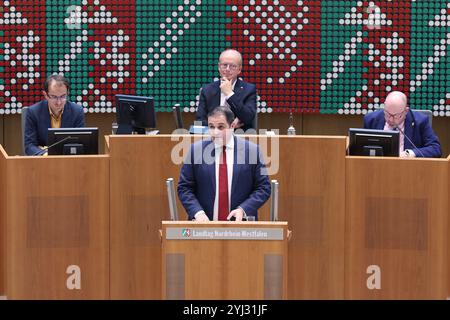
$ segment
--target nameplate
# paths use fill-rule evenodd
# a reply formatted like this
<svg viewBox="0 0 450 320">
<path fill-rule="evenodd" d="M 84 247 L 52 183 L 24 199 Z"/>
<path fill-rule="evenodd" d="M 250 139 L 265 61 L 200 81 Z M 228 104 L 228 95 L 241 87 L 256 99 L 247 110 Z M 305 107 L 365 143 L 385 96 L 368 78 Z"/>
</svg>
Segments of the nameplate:
<svg viewBox="0 0 450 320">
<path fill-rule="evenodd" d="M 199 228 L 188 228 L 170 227 L 166 229 L 166 239 L 171 240 L 279 240 L 283 240 L 283 228 Z"/>
</svg>

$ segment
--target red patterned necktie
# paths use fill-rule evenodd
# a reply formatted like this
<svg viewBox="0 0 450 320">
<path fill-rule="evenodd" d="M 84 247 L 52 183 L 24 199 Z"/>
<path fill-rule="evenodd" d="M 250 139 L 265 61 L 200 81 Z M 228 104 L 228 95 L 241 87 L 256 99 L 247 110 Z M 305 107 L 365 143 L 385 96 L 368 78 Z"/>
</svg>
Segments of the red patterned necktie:
<svg viewBox="0 0 450 320">
<path fill-rule="evenodd" d="M 227 167 L 226 154 L 226 146 L 223 146 L 222 158 L 219 164 L 219 183 L 218 216 L 218 220 L 226 220 L 229 213 L 228 187 Z"/>
</svg>

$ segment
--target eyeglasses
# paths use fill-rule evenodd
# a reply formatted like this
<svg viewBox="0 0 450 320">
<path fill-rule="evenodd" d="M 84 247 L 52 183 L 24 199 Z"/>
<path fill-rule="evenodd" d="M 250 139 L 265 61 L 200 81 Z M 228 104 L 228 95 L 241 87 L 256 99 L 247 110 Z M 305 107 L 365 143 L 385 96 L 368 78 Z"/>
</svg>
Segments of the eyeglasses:
<svg viewBox="0 0 450 320">
<path fill-rule="evenodd" d="M 216 127 L 212 124 L 209 124 L 208 126 L 209 130 L 214 131 L 216 128 L 221 131 L 228 129 L 230 129 L 224 125 L 221 124 Z"/>
<path fill-rule="evenodd" d="M 401 117 L 405 112 L 405 110 L 401 112 L 394 114 L 389 113 L 388 111 L 384 110 L 384 115 L 386 119 L 393 118 L 393 119 L 397 119 L 401 118 Z"/>
<path fill-rule="evenodd" d="M 238 65 L 232 64 L 222 63 L 220 63 L 218 64 L 220 69 L 222 70 L 226 70 L 228 68 L 233 71 L 237 70 L 239 67 Z"/>
<path fill-rule="evenodd" d="M 56 101 L 66 101 L 67 99 L 67 95 L 57 96 L 47 94 L 48 99 Z"/>
</svg>

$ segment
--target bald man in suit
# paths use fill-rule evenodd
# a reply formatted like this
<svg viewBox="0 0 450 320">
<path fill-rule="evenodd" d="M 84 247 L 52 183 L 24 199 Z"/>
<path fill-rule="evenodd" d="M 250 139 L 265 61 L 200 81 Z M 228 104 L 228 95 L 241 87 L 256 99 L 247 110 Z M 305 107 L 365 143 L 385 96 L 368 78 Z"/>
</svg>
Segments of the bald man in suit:
<svg viewBox="0 0 450 320">
<path fill-rule="evenodd" d="M 393 91 L 386 97 L 383 110 L 379 110 L 366 114 L 364 118 L 364 128 L 370 129 L 393 130 L 399 130 L 400 134 L 399 153 L 401 157 L 424 157 L 437 158 L 441 157 L 441 146 L 438 138 L 431 127 L 427 116 L 417 112 L 412 111 L 407 105 L 407 98 L 404 93 L 397 91 Z"/>
</svg>

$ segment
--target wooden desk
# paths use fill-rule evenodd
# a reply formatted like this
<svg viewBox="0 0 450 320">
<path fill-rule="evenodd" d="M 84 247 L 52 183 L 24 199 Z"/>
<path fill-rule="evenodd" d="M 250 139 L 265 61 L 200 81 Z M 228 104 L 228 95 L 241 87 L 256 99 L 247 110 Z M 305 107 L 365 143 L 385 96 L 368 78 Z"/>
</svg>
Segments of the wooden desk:
<svg viewBox="0 0 450 320">
<path fill-rule="evenodd" d="M 353 299 L 445 299 L 448 294 L 448 263 L 447 259 L 448 247 L 448 197 L 449 165 L 446 159 L 412 159 L 347 157 L 346 165 L 346 298 Z"/>
<path fill-rule="evenodd" d="M 448 236 L 447 243 L 447 265 L 448 273 L 447 275 L 448 283 L 447 290 L 448 288 L 447 296 L 447 300 L 449 296 L 450 298 L 450 217 L 448 217 L 449 222 L 447 232 Z M 450 215 L 450 154 L 447 158 L 448 166 L 448 182 L 447 186 L 448 192 L 448 211 Z"/>
<path fill-rule="evenodd" d="M 6 214 L 6 294 L 8 299 L 109 299 L 109 221 L 108 217 L 109 207 L 109 160 L 107 156 L 60 156 L 38 157 L 9 157 L 2 151 L 0 165 L 6 167 L 5 179 L 7 187 L 3 196 L 5 201 L 2 205 Z"/>
<path fill-rule="evenodd" d="M 76 157 L 10 157 L 0 148 L 0 293 L 16 299 L 43 298 L 85 299 L 110 297 L 114 299 L 161 299 L 163 290 L 161 241 L 158 234 L 162 221 L 169 219 L 165 179 L 172 177 L 177 185 L 181 164 L 171 158 L 182 150 L 178 140 L 166 135 L 154 136 L 110 136 L 107 140 L 107 155 Z M 450 194 L 450 159 L 409 159 L 345 157 L 345 137 L 280 136 L 266 140 L 271 161 L 275 161 L 274 150 L 279 149 L 279 170 L 270 177 L 280 182 L 279 220 L 288 222 L 293 235 L 288 244 L 287 299 L 443 299 L 450 296 L 450 282 L 448 258 L 450 254 L 449 222 Z M 82 290 L 67 290 L 68 265 L 80 265 L 82 274 Z M 269 201 L 260 211 L 260 222 L 269 219 Z M 378 286 L 371 276 L 378 268 L 381 273 L 381 289 L 369 288 Z M 179 219 L 185 219 L 185 212 L 178 200 Z M 195 137 L 189 136 L 188 147 Z"/>
<path fill-rule="evenodd" d="M 279 171 L 269 178 L 280 181 L 280 219 L 292 223 L 293 238 L 289 245 L 288 299 L 339 299 L 344 297 L 344 263 L 345 137 L 298 137 L 281 136 L 274 138 L 267 138 L 267 149 L 272 161 L 278 161 Z M 172 141 L 169 135 L 158 136 L 109 136 L 109 151 L 111 166 L 111 295 L 112 299 L 161 299 L 161 279 L 159 273 L 161 269 L 161 252 L 159 240 L 157 236 L 160 221 L 169 219 L 169 213 L 165 182 L 168 177 L 173 177 L 177 186 L 182 157 L 176 164 L 170 155 L 179 155 L 181 140 Z M 269 216 L 269 201 L 260 212 L 260 220 L 267 220 Z M 185 212 L 178 200 L 179 219 L 185 219 Z M 187 149 L 194 140 L 194 136 L 188 136 Z M 273 155 L 277 147 L 280 151 L 278 159 Z"/>
</svg>

